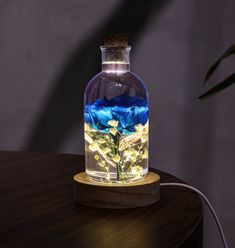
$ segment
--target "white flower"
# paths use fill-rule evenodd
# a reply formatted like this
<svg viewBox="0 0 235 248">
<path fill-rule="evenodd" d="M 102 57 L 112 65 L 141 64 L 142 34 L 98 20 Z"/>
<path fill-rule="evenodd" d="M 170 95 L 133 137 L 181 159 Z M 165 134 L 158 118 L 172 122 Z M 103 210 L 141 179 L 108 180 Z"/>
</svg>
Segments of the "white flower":
<svg viewBox="0 0 235 248">
<path fill-rule="evenodd" d="M 113 128 L 110 128 L 109 131 L 111 134 L 115 136 L 117 132 L 117 129 Z"/>
<path fill-rule="evenodd" d="M 109 125 L 113 127 L 117 127 L 119 122 L 113 119 L 114 120 L 110 120 L 108 123 Z"/>
</svg>

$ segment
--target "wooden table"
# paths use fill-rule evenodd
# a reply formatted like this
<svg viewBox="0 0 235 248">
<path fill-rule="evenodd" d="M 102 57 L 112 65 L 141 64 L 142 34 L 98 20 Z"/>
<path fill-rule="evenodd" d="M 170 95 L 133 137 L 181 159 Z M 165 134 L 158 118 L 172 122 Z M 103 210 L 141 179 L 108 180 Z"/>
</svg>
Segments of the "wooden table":
<svg viewBox="0 0 235 248">
<path fill-rule="evenodd" d="M 0 152 L 0 247 L 66 247 L 89 248 L 169 248 L 182 247 L 196 248 L 202 247 L 202 230 L 203 212 L 201 200 L 196 194 L 185 189 L 173 187 L 169 188 L 161 188 L 161 201 L 151 206 L 133 209 L 121 210 L 98 209 L 75 204 L 73 200 L 72 184 L 73 175 L 78 172 L 84 170 L 84 156 L 73 155 L 40 153 L 8 152 Z M 161 182 L 180 182 L 177 178 L 161 171 L 157 171 L 161 176 Z"/>
</svg>

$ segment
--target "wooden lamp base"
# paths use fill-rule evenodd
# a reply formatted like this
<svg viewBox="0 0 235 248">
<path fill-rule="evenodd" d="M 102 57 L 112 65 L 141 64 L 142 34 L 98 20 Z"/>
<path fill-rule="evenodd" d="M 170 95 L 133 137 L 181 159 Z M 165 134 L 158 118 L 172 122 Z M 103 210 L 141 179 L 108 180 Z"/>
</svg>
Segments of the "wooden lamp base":
<svg viewBox="0 0 235 248">
<path fill-rule="evenodd" d="M 152 204 L 157 202 L 160 198 L 160 176 L 154 172 L 150 172 L 145 176 L 143 180 L 124 184 L 95 182 L 89 179 L 85 172 L 74 175 L 74 198 L 77 203 L 88 206 L 100 208 L 122 209 L 127 208 L 132 208 L 144 206 Z"/>
</svg>

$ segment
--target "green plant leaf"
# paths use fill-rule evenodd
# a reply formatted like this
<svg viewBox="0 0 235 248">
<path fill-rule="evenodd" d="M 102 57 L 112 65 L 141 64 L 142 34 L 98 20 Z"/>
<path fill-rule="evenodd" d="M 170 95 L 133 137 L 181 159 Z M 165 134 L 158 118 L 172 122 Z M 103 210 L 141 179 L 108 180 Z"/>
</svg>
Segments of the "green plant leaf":
<svg viewBox="0 0 235 248">
<path fill-rule="evenodd" d="M 235 44 L 232 45 L 232 46 L 228 48 L 222 56 L 211 66 L 206 75 L 204 81 L 204 86 L 206 82 L 207 80 L 208 82 L 208 80 L 220 64 L 222 61 L 224 59 L 230 56 L 231 55 L 235 54 Z"/>
<path fill-rule="evenodd" d="M 205 93 L 200 96 L 199 97 L 200 100 L 206 100 L 207 98 L 212 96 L 213 95 L 214 95 L 230 86 L 234 83 L 235 83 L 235 73 L 232 74 L 221 82 L 211 89 Z"/>
</svg>

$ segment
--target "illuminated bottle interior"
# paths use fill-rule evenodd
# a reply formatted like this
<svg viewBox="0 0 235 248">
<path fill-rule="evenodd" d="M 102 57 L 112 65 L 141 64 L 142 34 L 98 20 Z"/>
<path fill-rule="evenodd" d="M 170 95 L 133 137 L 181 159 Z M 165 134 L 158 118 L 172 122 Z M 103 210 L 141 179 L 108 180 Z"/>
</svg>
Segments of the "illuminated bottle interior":
<svg viewBox="0 0 235 248">
<path fill-rule="evenodd" d="M 85 150 L 86 172 L 92 180 L 104 182 L 110 182 L 123 183 L 133 181 L 140 180 L 147 174 L 148 170 L 148 95 L 145 85 L 142 80 L 130 71 L 130 47 L 126 38 L 124 35 L 113 35 L 106 38 L 103 46 L 101 46 L 102 56 L 102 71 L 93 77 L 87 85 L 84 95 L 84 122 Z"/>
</svg>

